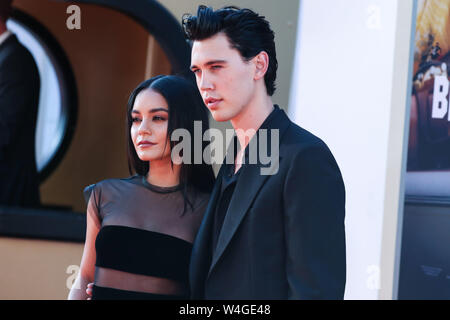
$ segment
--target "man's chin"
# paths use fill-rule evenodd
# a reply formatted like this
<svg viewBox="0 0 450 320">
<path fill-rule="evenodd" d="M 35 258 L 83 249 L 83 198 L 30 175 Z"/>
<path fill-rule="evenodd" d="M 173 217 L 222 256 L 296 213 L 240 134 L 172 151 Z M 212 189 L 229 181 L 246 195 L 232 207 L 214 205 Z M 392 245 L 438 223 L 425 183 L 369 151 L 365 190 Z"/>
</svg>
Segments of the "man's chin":
<svg viewBox="0 0 450 320">
<path fill-rule="evenodd" d="M 223 112 L 215 111 L 211 111 L 212 116 L 214 120 L 218 122 L 223 122 L 228 121 L 233 117 L 231 117 L 228 115 L 221 113 Z"/>
</svg>

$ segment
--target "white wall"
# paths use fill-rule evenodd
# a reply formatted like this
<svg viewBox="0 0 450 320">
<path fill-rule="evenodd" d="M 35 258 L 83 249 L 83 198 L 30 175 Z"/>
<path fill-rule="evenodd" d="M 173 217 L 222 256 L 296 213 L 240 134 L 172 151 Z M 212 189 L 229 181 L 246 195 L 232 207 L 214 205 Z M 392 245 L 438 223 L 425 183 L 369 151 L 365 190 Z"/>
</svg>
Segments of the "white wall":
<svg viewBox="0 0 450 320">
<path fill-rule="evenodd" d="M 408 26 L 412 20 L 412 0 L 302 0 L 300 7 L 296 54 L 289 108 L 290 117 L 301 126 L 322 138 L 328 144 L 342 171 L 347 193 L 346 206 L 347 272 L 346 299 L 367 299 L 392 298 L 392 280 L 384 288 L 380 287 L 379 275 L 388 270 L 388 279 L 392 278 L 394 255 L 385 261 L 389 267 L 385 268 L 381 265 L 383 236 L 389 238 L 391 242 L 383 244 L 395 248 L 397 241 L 397 217 L 400 207 L 400 185 L 403 159 L 402 150 L 391 152 L 391 140 L 400 141 L 400 147 L 404 139 L 404 122 L 407 112 L 406 101 L 395 100 L 394 96 L 406 99 L 409 58 L 409 50 L 400 57 L 395 55 L 399 43 L 409 48 L 411 30 Z M 383 232 L 385 227 L 383 218 L 387 210 L 396 218 L 390 222 L 390 235 Z M 394 187 L 394 195 L 387 206 L 386 192 L 388 184 Z M 406 74 L 398 80 L 394 74 L 399 71 Z M 387 296 L 379 294 L 383 289 L 389 292 Z M 395 130 L 391 129 L 395 120 Z M 407 18 L 399 20 L 400 15 Z M 397 34 L 401 27 L 403 33 Z M 398 112 L 393 114 L 394 106 Z"/>
</svg>

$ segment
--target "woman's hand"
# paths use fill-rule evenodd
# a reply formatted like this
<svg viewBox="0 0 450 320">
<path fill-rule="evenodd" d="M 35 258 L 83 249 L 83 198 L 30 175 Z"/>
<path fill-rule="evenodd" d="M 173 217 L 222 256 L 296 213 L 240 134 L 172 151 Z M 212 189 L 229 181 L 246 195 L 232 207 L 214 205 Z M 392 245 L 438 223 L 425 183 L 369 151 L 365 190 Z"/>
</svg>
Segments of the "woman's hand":
<svg viewBox="0 0 450 320">
<path fill-rule="evenodd" d="M 92 296 L 92 291 L 94 283 L 88 283 L 86 291 L 86 293 L 88 296 L 87 300 L 91 300 Z"/>
</svg>

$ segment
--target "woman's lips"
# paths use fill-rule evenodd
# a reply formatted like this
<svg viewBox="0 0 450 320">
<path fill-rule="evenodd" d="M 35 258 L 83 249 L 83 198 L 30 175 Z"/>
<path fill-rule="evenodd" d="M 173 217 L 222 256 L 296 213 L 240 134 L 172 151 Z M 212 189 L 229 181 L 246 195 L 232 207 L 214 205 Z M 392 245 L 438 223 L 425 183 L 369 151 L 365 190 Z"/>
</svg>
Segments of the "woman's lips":
<svg viewBox="0 0 450 320">
<path fill-rule="evenodd" d="M 156 145 L 156 143 L 154 143 L 147 141 L 143 141 L 138 143 L 138 147 L 143 148 L 150 147 Z"/>
</svg>

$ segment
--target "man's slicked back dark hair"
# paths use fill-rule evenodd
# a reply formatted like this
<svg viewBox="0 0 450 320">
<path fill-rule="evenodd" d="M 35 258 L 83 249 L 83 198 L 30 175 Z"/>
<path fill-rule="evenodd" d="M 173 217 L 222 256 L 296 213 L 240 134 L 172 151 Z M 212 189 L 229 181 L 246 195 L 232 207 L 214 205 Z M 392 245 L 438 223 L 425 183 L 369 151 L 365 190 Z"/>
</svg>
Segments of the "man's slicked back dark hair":
<svg viewBox="0 0 450 320">
<path fill-rule="evenodd" d="M 224 7 L 215 11 L 210 7 L 199 5 L 196 16 L 189 14 L 184 14 L 182 18 L 182 23 L 186 38 L 192 41 L 199 41 L 207 39 L 221 32 L 227 36 L 232 48 L 237 49 L 245 61 L 252 59 L 262 51 L 265 51 L 269 57 L 269 66 L 264 78 L 267 92 L 269 96 L 272 96 L 275 90 L 275 83 L 278 64 L 277 62 L 274 38 L 274 32 L 271 30 L 269 22 L 262 16 L 249 9 L 243 9 L 233 6 Z"/>
</svg>

